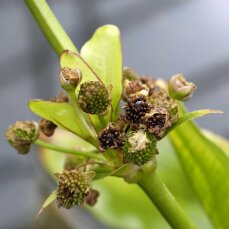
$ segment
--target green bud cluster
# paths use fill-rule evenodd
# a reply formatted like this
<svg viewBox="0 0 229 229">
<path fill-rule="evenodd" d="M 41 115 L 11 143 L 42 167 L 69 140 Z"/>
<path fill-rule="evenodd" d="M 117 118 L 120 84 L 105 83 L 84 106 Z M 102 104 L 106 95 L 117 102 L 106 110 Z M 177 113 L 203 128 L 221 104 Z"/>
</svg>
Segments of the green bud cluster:
<svg viewBox="0 0 229 229">
<path fill-rule="evenodd" d="M 85 204 L 85 199 L 89 193 L 90 188 L 92 180 L 95 175 L 95 172 L 91 171 L 85 172 L 81 172 L 75 169 L 71 170 L 66 170 L 61 173 L 56 173 L 58 187 L 57 192 L 57 202 L 59 207 L 63 207 L 68 209 L 76 205 L 84 206 L 83 205 Z"/>
<path fill-rule="evenodd" d="M 25 154 L 29 152 L 31 145 L 38 137 L 39 135 L 39 127 L 36 121 L 18 121 L 17 122 L 9 127 L 6 133 L 6 137 L 10 145 L 16 149 L 20 154 Z"/>
<path fill-rule="evenodd" d="M 91 114 L 102 115 L 100 116 L 106 115 L 109 110 L 110 105 L 111 101 L 109 93 L 105 85 L 102 83 L 98 81 L 89 81 L 81 84 L 78 99 L 79 104 L 82 110 L 87 113 Z"/>
<path fill-rule="evenodd" d="M 153 159 L 157 152 L 156 146 L 156 142 L 157 142 L 153 135 L 146 131 L 139 129 L 141 130 L 134 131 L 130 131 L 126 136 L 125 143 L 123 147 L 123 151 L 124 161 L 127 162 L 131 162 L 134 164 L 138 165 L 142 165 L 149 161 Z"/>
</svg>

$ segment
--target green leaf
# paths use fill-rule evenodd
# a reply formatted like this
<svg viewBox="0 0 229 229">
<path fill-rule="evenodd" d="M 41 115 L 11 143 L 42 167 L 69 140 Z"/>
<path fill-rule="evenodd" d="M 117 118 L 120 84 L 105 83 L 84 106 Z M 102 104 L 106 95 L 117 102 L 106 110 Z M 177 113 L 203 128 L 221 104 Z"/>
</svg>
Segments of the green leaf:
<svg viewBox="0 0 229 229">
<path fill-rule="evenodd" d="M 113 85 L 111 94 L 112 100 L 112 106 L 114 110 L 119 109 L 119 103 L 121 98 L 122 90 L 122 55 L 120 39 L 120 33 L 118 27 L 111 25 L 106 25 L 97 29 L 92 37 L 89 41 L 85 43 L 81 50 L 81 55 L 99 76 L 106 86 Z"/>
<path fill-rule="evenodd" d="M 194 123 L 188 122 L 178 127 L 174 131 L 170 133 L 170 139 L 176 151 L 176 153 L 199 199 L 214 225 L 218 228 L 229 228 L 229 220 L 228 216 L 229 208 L 229 159 L 221 149 L 211 141 L 204 136 Z M 184 114 L 184 109 L 182 108 L 180 112 Z"/>
<path fill-rule="evenodd" d="M 48 101 L 38 100 L 31 100 L 29 103 L 29 107 L 31 111 L 45 119 L 49 120 L 56 124 L 56 125 L 65 129 L 82 137 L 85 138 L 89 137 L 88 133 L 83 126 L 79 120 L 73 108 L 70 104 L 66 103 L 57 103 Z"/>
<path fill-rule="evenodd" d="M 38 221 L 41 214 L 45 209 L 46 208 L 55 200 L 57 195 L 57 191 L 53 191 L 48 197 L 43 204 L 37 215 L 36 220 L 37 221 Z"/>
<path fill-rule="evenodd" d="M 199 118 L 206 115 L 213 114 L 224 114 L 224 112 L 220 110 L 204 109 L 203 110 L 199 110 L 186 113 L 178 119 L 178 120 L 171 128 L 170 127 L 166 133 L 167 134 L 182 124 L 188 121 Z"/>
</svg>

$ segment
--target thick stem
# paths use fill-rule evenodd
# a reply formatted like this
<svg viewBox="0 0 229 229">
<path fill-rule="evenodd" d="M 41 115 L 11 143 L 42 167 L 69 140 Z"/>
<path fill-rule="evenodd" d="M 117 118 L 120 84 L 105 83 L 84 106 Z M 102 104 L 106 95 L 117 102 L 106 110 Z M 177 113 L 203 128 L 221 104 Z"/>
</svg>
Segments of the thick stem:
<svg viewBox="0 0 229 229">
<path fill-rule="evenodd" d="M 59 56 L 63 50 L 70 50 L 76 52 L 78 52 L 76 48 L 62 27 L 55 16 L 45 0 L 25 0 L 25 2 L 30 10 L 33 16 L 37 22 L 41 30 L 48 41 L 57 54 Z"/>
<path fill-rule="evenodd" d="M 73 149 L 67 148 L 61 146 L 50 144 L 39 139 L 33 143 L 41 147 L 45 148 L 62 153 L 68 154 L 81 156 L 95 159 L 99 160 L 103 162 L 106 161 L 105 157 L 101 154 L 99 154 L 95 152 L 87 152 L 89 151 L 84 152 L 78 151 Z"/>
<path fill-rule="evenodd" d="M 158 176 L 154 170 L 153 172 L 143 175 L 138 183 L 139 185 L 145 192 L 161 213 L 172 228 L 179 229 L 192 229 L 196 228 L 196 227 L 183 210 L 161 180 Z"/>
</svg>

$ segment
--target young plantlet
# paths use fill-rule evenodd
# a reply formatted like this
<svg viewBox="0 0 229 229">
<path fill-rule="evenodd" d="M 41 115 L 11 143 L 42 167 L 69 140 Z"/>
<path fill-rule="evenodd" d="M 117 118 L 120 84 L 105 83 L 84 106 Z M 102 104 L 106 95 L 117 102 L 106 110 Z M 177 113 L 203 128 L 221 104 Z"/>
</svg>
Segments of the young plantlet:
<svg viewBox="0 0 229 229">
<path fill-rule="evenodd" d="M 82 110 L 87 113 L 91 114 L 95 114 L 101 116 L 105 116 L 108 112 L 110 107 L 111 101 L 110 95 L 108 90 L 104 84 L 98 81 L 89 81 L 81 84 L 78 99 L 79 104 Z"/>
<path fill-rule="evenodd" d="M 57 197 L 58 207 L 63 207 L 67 209 L 68 209 L 76 205 L 84 206 L 87 195 L 88 196 L 91 185 L 92 180 L 95 175 L 95 172 L 91 171 L 85 172 L 81 172 L 75 169 L 71 170 L 66 170 L 61 173 L 56 173 L 58 187 L 57 192 Z"/>
<path fill-rule="evenodd" d="M 182 101 L 185 101 L 190 99 L 193 95 L 197 88 L 195 84 L 191 82 L 188 82 L 182 74 L 179 74 L 172 76 L 170 80 L 169 81 L 169 93 L 172 98 L 175 99 Z"/>
<path fill-rule="evenodd" d="M 142 165 L 149 161 L 153 159 L 157 153 L 156 144 L 157 141 L 153 135 L 146 131 L 141 129 L 140 129 L 136 131 L 131 131 L 127 134 L 125 139 L 125 143 L 123 147 L 123 156 L 124 162 L 131 162 L 136 165 Z"/>
<path fill-rule="evenodd" d="M 39 126 L 37 122 L 33 121 L 17 121 L 17 122 L 9 127 L 6 133 L 6 137 L 10 145 L 14 147 L 18 152 L 20 154 L 26 154 L 29 152 L 31 145 L 39 136 Z"/>
</svg>

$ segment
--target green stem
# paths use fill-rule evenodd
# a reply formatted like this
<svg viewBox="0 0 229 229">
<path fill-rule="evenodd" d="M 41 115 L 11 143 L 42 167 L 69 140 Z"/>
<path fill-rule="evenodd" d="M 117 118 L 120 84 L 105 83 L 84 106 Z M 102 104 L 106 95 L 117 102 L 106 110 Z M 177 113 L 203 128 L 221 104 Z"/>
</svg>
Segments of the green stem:
<svg viewBox="0 0 229 229">
<path fill-rule="evenodd" d="M 92 124 L 90 119 L 86 113 L 84 114 L 80 107 L 79 106 L 78 102 L 76 98 L 75 92 L 73 90 L 72 92 L 68 92 L 68 96 L 70 97 L 71 101 L 71 103 L 76 112 L 78 117 L 85 128 L 85 130 L 87 130 L 91 137 L 90 141 L 93 140 L 92 144 L 98 146 L 97 134 L 95 130 L 93 125 Z"/>
<path fill-rule="evenodd" d="M 74 155 L 82 156 L 84 157 L 96 159 L 101 161 L 106 162 L 106 160 L 102 154 L 99 154 L 95 152 L 87 152 L 89 151 L 84 152 L 68 148 L 67 148 L 60 146 L 51 144 L 43 141 L 39 139 L 33 143 L 41 147 L 46 148 L 50 150 L 56 151 L 62 153 Z"/>
<path fill-rule="evenodd" d="M 180 206 L 166 187 L 165 185 L 158 176 L 154 170 L 153 172 L 143 175 L 138 183 L 141 188 L 142 188 L 164 217 L 170 225 L 172 228 L 179 229 L 192 229 L 196 228 L 196 227 L 188 217 Z"/>
<path fill-rule="evenodd" d="M 25 0 L 25 2 L 30 10 L 33 16 L 37 22 L 41 30 L 48 41 L 59 57 L 63 50 L 70 50 L 76 52 L 78 52 L 76 48 L 62 27 L 53 13 L 49 6 L 45 0 Z"/>
</svg>

